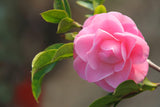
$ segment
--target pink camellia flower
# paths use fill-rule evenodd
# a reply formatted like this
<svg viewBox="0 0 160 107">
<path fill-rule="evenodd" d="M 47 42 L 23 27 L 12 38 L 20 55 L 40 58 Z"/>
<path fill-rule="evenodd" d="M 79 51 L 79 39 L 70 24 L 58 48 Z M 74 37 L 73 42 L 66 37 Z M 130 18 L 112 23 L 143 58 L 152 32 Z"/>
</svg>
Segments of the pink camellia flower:
<svg viewBox="0 0 160 107">
<path fill-rule="evenodd" d="M 89 82 L 93 82 L 104 89 L 105 90 L 111 92 L 113 92 L 116 87 L 121 83 L 126 80 L 133 80 L 137 83 L 141 82 L 144 78 L 146 75 L 148 71 L 148 65 L 147 60 L 149 53 L 149 47 L 144 39 L 144 38 L 141 33 L 136 26 L 136 25 L 132 19 L 127 16 L 122 14 L 118 12 L 111 12 L 107 13 L 104 13 L 95 15 L 91 17 L 86 20 L 83 26 L 83 28 L 76 37 L 74 41 L 74 69 L 76 70 L 80 77 Z"/>
</svg>

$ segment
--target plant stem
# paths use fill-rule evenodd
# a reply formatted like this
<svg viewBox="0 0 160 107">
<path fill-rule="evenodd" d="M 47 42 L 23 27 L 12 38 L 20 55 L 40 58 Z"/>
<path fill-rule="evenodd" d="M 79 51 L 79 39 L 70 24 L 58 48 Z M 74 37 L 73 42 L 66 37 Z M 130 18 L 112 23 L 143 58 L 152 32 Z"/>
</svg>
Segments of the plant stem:
<svg viewBox="0 0 160 107">
<path fill-rule="evenodd" d="M 147 59 L 147 63 L 148 62 L 150 67 L 158 71 L 159 73 L 160 71 L 160 66 L 159 66 L 154 63 L 149 59 Z"/>
<path fill-rule="evenodd" d="M 75 21 L 73 22 L 76 27 L 78 27 L 82 29 L 83 28 L 82 25 Z"/>
</svg>

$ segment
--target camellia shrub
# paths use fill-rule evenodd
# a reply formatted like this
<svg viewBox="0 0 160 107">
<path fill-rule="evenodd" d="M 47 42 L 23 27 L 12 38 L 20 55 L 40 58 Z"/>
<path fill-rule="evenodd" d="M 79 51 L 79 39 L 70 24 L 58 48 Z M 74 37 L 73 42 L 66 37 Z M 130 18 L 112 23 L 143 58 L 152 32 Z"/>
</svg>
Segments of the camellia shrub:
<svg viewBox="0 0 160 107">
<path fill-rule="evenodd" d="M 83 79 L 89 82 L 94 83 L 99 86 L 103 89 L 110 93 L 107 95 L 94 101 L 89 107 L 103 107 L 116 106 L 121 100 L 132 97 L 138 94 L 147 90 L 151 91 L 155 89 L 159 86 L 159 83 L 154 83 L 148 80 L 146 77 L 149 67 L 149 66 L 160 72 L 160 68 L 148 59 L 149 51 L 149 47 L 143 36 L 137 27 L 134 21 L 129 17 L 119 12 L 114 11 L 108 12 L 103 4 L 105 0 L 81 0 L 77 1 L 78 4 L 93 11 L 93 14 L 86 15 L 87 18 L 83 25 L 80 24 L 73 19 L 72 20 L 71 12 L 69 4 L 67 0 L 54 0 L 54 9 L 49 10 L 41 13 L 42 18 L 47 22 L 54 23 L 58 23 L 57 33 L 61 33 L 65 34 L 65 39 L 72 41 L 68 43 L 60 43 L 54 44 L 48 47 L 41 52 L 36 55 L 32 62 L 32 89 L 33 95 L 37 102 L 41 92 L 41 84 L 42 80 L 46 73 L 50 72 L 54 67 L 58 61 L 68 58 L 74 58 L 73 66 L 78 75 Z M 79 32 L 68 32 L 74 28 L 80 28 Z"/>
</svg>

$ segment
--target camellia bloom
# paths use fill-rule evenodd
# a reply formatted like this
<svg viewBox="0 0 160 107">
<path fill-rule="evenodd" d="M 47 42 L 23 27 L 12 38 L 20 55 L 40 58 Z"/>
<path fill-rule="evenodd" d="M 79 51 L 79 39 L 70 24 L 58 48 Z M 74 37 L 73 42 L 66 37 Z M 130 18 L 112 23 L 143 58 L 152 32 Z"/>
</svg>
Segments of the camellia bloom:
<svg viewBox="0 0 160 107">
<path fill-rule="evenodd" d="M 74 69 L 76 70 L 80 77 L 89 82 L 93 82 L 104 89 L 105 90 L 111 92 L 113 92 L 116 87 L 121 83 L 126 80 L 133 80 L 137 83 L 141 82 L 147 74 L 148 70 L 148 65 L 147 60 L 149 53 L 149 47 L 144 39 L 144 38 L 141 33 L 136 26 L 136 25 L 132 19 L 127 16 L 122 14 L 118 12 L 110 12 L 108 13 L 104 13 L 95 15 L 91 17 L 86 20 L 83 26 L 83 28 L 76 37 L 74 41 Z"/>
</svg>

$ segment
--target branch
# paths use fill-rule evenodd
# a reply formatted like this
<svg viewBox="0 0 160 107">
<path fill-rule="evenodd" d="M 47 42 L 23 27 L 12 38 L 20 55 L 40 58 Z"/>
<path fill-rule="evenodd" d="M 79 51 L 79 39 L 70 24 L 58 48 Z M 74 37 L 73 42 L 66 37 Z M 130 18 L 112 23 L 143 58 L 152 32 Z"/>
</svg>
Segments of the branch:
<svg viewBox="0 0 160 107">
<path fill-rule="evenodd" d="M 158 71 L 159 73 L 160 71 L 160 66 L 157 65 L 150 60 L 148 58 L 147 61 L 148 62 L 150 67 Z"/>
</svg>

